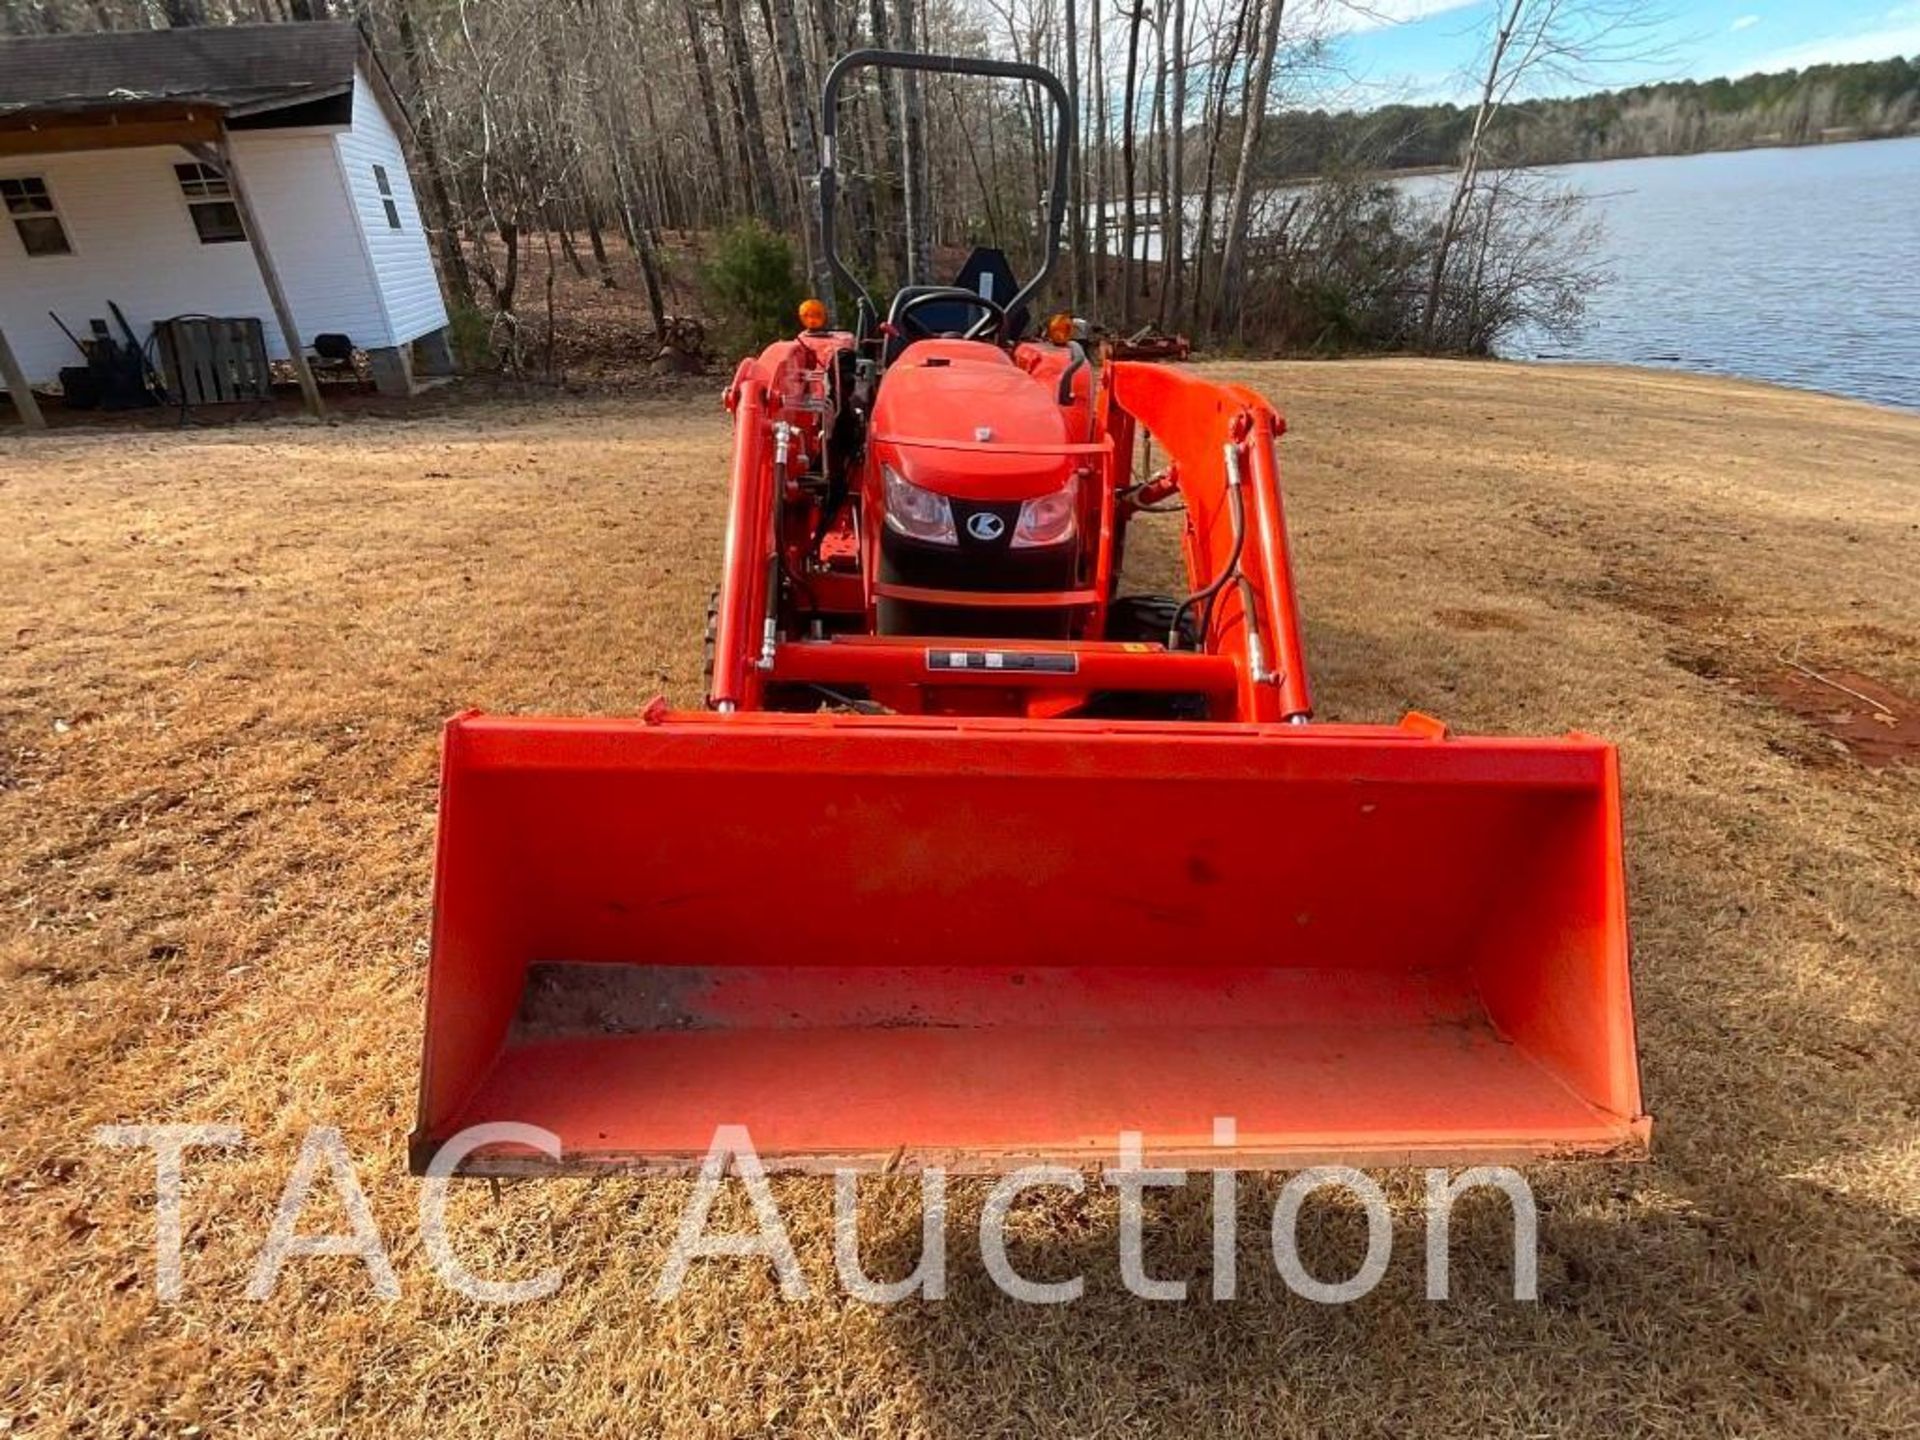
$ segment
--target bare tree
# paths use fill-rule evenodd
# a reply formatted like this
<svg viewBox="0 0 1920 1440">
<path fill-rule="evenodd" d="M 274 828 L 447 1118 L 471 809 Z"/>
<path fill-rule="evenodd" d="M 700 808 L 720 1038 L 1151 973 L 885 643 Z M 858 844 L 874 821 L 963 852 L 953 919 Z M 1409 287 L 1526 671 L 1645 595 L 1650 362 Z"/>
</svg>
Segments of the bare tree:
<svg viewBox="0 0 1920 1440">
<path fill-rule="evenodd" d="M 1106 265 L 1110 194 L 1106 161 L 1108 111 L 1105 60 L 1102 42 L 1101 14 L 1102 4 L 1097 2 L 1090 7 L 1088 49 L 1088 77 L 1089 113 L 1083 131 L 1087 138 L 1087 152 L 1093 173 L 1093 241 L 1091 299 L 1097 304 L 1107 288 Z"/>
<path fill-rule="evenodd" d="M 909 283 L 927 283 L 932 271 L 933 229 L 930 158 L 927 147 L 928 125 L 924 86 L 917 71 L 900 72 L 904 118 L 904 201 L 908 259 L 907 278 Z M 901 48 L 908 50 L 920 49 L 914 0 L 897 0 Z"/>
<path fill-rule="evenodd" d="M 1127 57 L 1122 102 L 1121 140 L 1122 154 L 1122 248 L 1120 274 L 1122 325 L 1131 328 L 1134 309 L 1134 268 L 1136 264 L 1136 106 L 1138 95 L 1138 59 L 1140 29 L 1147 13 L 1147 0 L 1137 0 L 1132 9 L 1126 12 L 1128 23 Z"/>
<path fill-rule="evenodd" d="M 1076 144 L 1069 159 L 1068 194 L 1069 306 L 1077 313 L 1083 308 L 1086 298 L 1083 262 L 1086 252 L 1085 177 L 1081 146 Z M 1077 5 L 1068 0 L 1063 5 L 1065 78 L 1070 110 L 1078 126 L 1080 111 L 1080 69 L 1075 17 Z"/>
<path fill-rule="evenodd" d="M 723 189 L 731 190 L 734 184 L 728 150 L 724 141 L 717 97 L 701 11 L 696 0 L 680 0 L 680 6 L 689 41 L 689 52 L 693 61 L 699 98 L 713 158 L 719 169 Z"/>
<path fill-rule="evenodd" d="M 1208 290 L 1206 282 L 1207 267 L 1213 248 L 1218 173 L 1227 99 L 1243 40 L 1253 18 L 1255 0 L 1240 0 L 1232 12 L 1231 22 L 1218 25 L 1210 55 L 1210 77 L 1203 115 L 1205 154 L 1201 187 L 1199 224 L 1194 253 L 1194 276 L 1189 323 L 1199 327 L 1204 321 Z"/>
<path fill-rule="evenodd" d="M 753 67 L 740 6 L 740 0 L 720 0 L 723 33 L 728 54 L 730 81 L 736 100 L 735 123 L 744 165 L 751 178 L 754 202 L 763 218 L 773 222 L 779 215 Z"/>
<path fill-rule="evenodd" d="M 1186 209 L 1184 149 L 1187 120 L 1187 23 L 1186 0 L 1171 0 L 1169 41 L 1171 89 L 1164 170 L 1161 240 L 1163 248 L 1163 284 L 1159 323 L 1164 327 L 1178 324 L 1182 309 L 1182 291 L 1185 268 L 1184 248 Z"/>
<path fill-rule="evenodd" d="M 1256 163 L 1286 0 L 1267 0 L 1258 51 L 1250 71 L 1243 108 L 1240 148 L 1227 215 L 1220 272 L 1213 311 L 1215 329 L 1220 328 L 1234 291 L 1242 276 L 1253 191 L 1258 182 Z"/>
<path fill-rule="evenodd" d="M 1539 78 L 1597 83 L 1596 72 L 1627 61 L 1647 62 L 1662 53 L 1651 33 L 1660 16 L 1643 0 L 1502 0 L 1481 72 L 1478 103 L 1432 251 L 1419 337 L 1423 349 L 1435 346 L 1445 297 L 1443 293 L 1456 245 L 1474 204 L 1495 123 L 1515 94 Z"/>
<path fill-rule="evenodd" d="M 900 223 L 892 230 L 895 237 L 895 275 L 905 277 L 912 273 L 914 262 L 909 225 L 905 217 L 904 189 L 906 172 L 899 93 L 892 77 L 882 77 L 876 85 L 884 139 L 886 166 L 888 177 L 887 198 L 895 203 L 889 207 L 900 215 Z M 885 0 L 870 0 L 870 16 L 873 46 L 882 49 L 892 48 Z"/>
<path fill-rule="evenodd" d="M 632 176 L 631 157 L 637 148 L 624 93 L 609 72 L 613 62 L 610 46 L 602 51 L 598 89 L 603 101 L 602 123 L 609 142 L 607 146 L 624 232 L 639 261 L 655 337 L 664 336 L 666 325 L 665 305 L 660 276 L 660 267 L 642 194 Z"/>
<path fill-rule="evenodd" d="M 471 305 L 474 299 L 473 280 L 459 236 L 460 215 L 453 199 L 453 188 L 441 143 L 424 49 L 413 23 L 414 0 L 398 0 L 393 11 L 400 42 L 400 52 L 416 97 L 413 114 L 415 137 L 426 174 L 430 201 L 437 221 L 436 246 L 443 276 L 460 302 Z"/>
<path fill-rule="evenodd" d="M 1276 0 L 883 0 L 325 0 L 369 29 L 415 122 L 415 175 L 449 297 L 493 312 L 498 352 L 510 367 L 566 351 L 554 338 L 581 277 L 607 286 L 631 276 L 656 329 L 671 305 L 701 314 L 713 237 L 738 218 L 756 216 L 784 235 L 821 297 L 831 294 L 809 187 L 818 162 L 817 78 L 839 51 L 861 45 L 1017 57 L 1065 72 L 1078 140 L 1068 168 L 1065 300 L 1097 321 L 1157 324 L 1276 345 L 1399 344 L 1481 349 L 1506 328 L 1569 312 L 1574 291 L 1549 240 L 1572 221 L 1499 168 L 1519 144 L 1542 137 L 1539 116 L 1512 103 L 1530 72 L 1565 74 L 1615 54 L 1643 0 L 1502 0 L 1458 172 L 1429 217 L 1375 197 L 1368 184 L 1364 127 L 1312 119 L 1324 131 L 1362 140 L 1356 169 L 1274 203 L 1288 154 L 1271 139 L 1281 97 L 1314 58 L 1311 15 Z M 848 255 L 875 282 L 930 279 L 937 246 L 991 239 L 1009 249 L 1038 237 L 1035 202 L 1049 184 L 1055 121 L 1039 90 L 940 74 L 858 72 L 844 90 L 839 161 Z M 320 0 L 13 0 L 0 21 L 11 32 L 271 20 L 320 13 Z M 1766 131 L 1808 136 L 1844 114 L 1835 84 L 1815 82 L 1761 115 L 1709 120 L 1672 99 L 1636 101 L 1620 152 L 1726 143 Z M 529 288 L 551 300 L 544 345 L 520 312 Z M 1882 106 L 1875 124 L 1910 125 L 1912 102 Z M 547 254 L 561 262 L 560 278 L 538 268 Z"/>
<path fill-rule="evenodd" d="M 807 200 L 819 168 L 819 151 L 809 102 L 812 90 L 791 0 L 770 0 L 775 33 L 781 61 L 796 180 L 800 195 L 800 219 L 812 294 L 820 298 L 832 313 L 834 292 L 832 273 L 824 251 L 817 207 Z"/>
</svg>

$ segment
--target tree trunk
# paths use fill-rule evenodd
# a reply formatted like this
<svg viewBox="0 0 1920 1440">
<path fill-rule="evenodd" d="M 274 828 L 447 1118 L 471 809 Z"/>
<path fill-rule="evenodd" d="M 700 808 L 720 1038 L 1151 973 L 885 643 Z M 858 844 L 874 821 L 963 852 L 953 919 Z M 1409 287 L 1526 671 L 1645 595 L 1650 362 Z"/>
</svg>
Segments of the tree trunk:
<svg viewBox="0 0 1920 1440">
<path fill-rule="evenodd" d="M 583 196 L 584 217 L 590 244 L 603 287 L 607 289 L 618 289 L 616 279 L 605 245 L 598 204 L 590 189 Z"/>
<path fill-rule="evenodd" d="M 1191 324 L 1197 329 L 1207 325 L 1208 267 L 1212 254 L 1220 151 L 1223 137 L 1226 101 L 1232 70 L 1237 60 L 1255 0 L 1242 0 L 1224 44 L 1216 46 L 1203 123 L 1207 139 L 1202 187 L 1200 221 L 1195 249 L 1195 273 L 1191 296 Z"/>
<path fill-rule="evenodd" d="M 1106 269 L 1109 192 L 1105 159 L 1107 124 L 1105 68 L 1101 31 L 1101 3 L 1091 6 L 1089 21 L 1088 62 L 1089 123 L 1084 127 L 1088 136 L 1088 151 L 1093 177 L 1093 269 L 1091 295 L 1097 306 L 1106 289 Z"/>
<path fill-rule="evenodd" d="M 442 276 L 453 291 L 456 300 L 469 306 L 474 303 L 474 281 L 459 236 L 460 215 L 454 204 L 422 47 L 414 26 L 412 10 L 414 0 L 402 0 L 393 9 L 402 58 L 414 93 L 415 136 L 426 175 L 429 198 L 438 224 L 435 238 Z"/>
<path fill-rule="evenodd" d="M 495 329 L 505 325 L 508 339 L 505 361 L 509 369 L 519 370 L 519 321 L 512 307 L 518 272 L 518 209 L 515 195 L 503 195 L 497 181 L 496 151 L 499 143 L 495 96 L 484 82 L 477 89 L 473 106 L 479 125 L 476 183 L 485 221 L 475 247 L 474 263 L 489 290 L 496 314 Z M 462 0 L 457 6 L 460 33 L 474 72 L 484 76 L 488 68 L 475 36 L 470 7 Z M 506 246 L 507 269 L 504 278 L 494 261 L 491 246 L 496 233 Z"/>
<path fill-rule="evenodd" d="M 1165 12 L 1163 8 L 1154 15 L 1154 102 L 1150 136 L 1151 145 L 1147 170 L 1149 194 L 1157 207 L 1157 219 L 1149 231 L 1158 236 L 1161 268 L 1164 272 L 1168 253 L 1168 232 L 1166 156 L 1168 144 L 1166 91 L 1168 75 Z M 1152 267 L 1143 256 L 1140 272 L 1140 292 L 1143 299 L 1149 298 Z M 1166 294 L 1163 274 L 1157 321 L 1164 323 Z"/>
<path fill-rule="evenodd" d="M 555 360 L 557 337 L 557 319 L 555 299 L 556 264 L 553 251 L 553 235 L 550 227 L 543 230 L 542 241 L 546 264 L 545 285 L 546 332 L 543 352 L 542 373 L 551 379 L 556 373 Z"/>
<path fill-rule="evenodd" d="M 622 229 L 639 263 L 656 341 L 665 335 L 666 317 L 658 260 L 639 178 L 632 173 L 631 160 L 636 148 L 624 90 L 616 83 L 620 77 L 619 59 L 607 45 L 595 51 L 600 63 L 597 90 L 600 97 L 599 118 L 614 183 Z"/>
<path fill-rule="evenodd" d="M 818 205 L 810 202 L 813 183 L 821 165 L 808 100 L 811 89 L 802 48 L 803 43 L 791 0 L 771 0 L 776 38 L 781 60 L 796 181 L 800 195 L 801 225 L 812 294 L 826 305 L 830 318 L 834 312 L 834 280 L 823 247 Z"/>
<path fill-rule="evenodd" d="M 1082 311 L 1086 297 L 1083 271 L 1086 249 L 1085 182 L 1080 143 L 1076 140 L 1069 153 L 1068 196 L 1069 307 L 1076 315 Z M 1070 114 L 1078 123 L 1080 112 L 1080 89 L 1074 0 L 1067 0 L 1063 6 L 1065 70 Z"/>
<path fill-rule="evenodd" d="M 1139 34 L 1146 10 L 1146 0 L 1136 0 L 1135 6 L 1128 14 L 1128 39 L 1127 62 L 1122 100 L 1122 251 L 1120 273 L 1122 327 L 1131 330 L 1134 316 L 1134 269 L 1136 262 L 1136 145 L 1135 140 Z"/>
<path fill-rule="evenodd" d="M 1466 151 L 1435 243 L 1422 315 L 1420 343 L 1422 349 L 1433 349 L 1447 261 L 1476 183 L 1487 126 L 1498 107 L 1495 97 L 1505 58 L 1527 0 L 1512 0 L 1492 49 Z"/>
<path fill-rule="evenodd" d="M 1221 266 L 1214 308 L 1214 327 L 1217 332 L 1223 326 L 1227 310 L 1241 284 L 1258 149 L 1272 77 L 1285 0 L 1269 0 L 1244 108 L 1240 149 L 1228 211 Z"/>
<path fill-rule="evenodd" d="M 704 29 L 695 0 L 682 0 L 682 10 L 695 70 L 697 88 L 712 156 L 720 172 L 722 195 L 730 199 L 737 193 L 727 148 L 725 144 L 709 54 L 705 40 Z"/>
<path fill-rule="evenodd" d="M 1160 314 L 1163 327 L 1179 327 L 1183 301 L 1185 219 L 1184 136 L 1187 104 L 1186 85 L 1186 0 L 1173 0 L 1169 49 L 1172 57 L 1170 107 L 1164 182 L 1165 201 L 1161 234 L 1164 255 L 1163 288 Z"/>
<path fill-rule="evenodd" d="M 930 157 L 927 152 L 927 114 L 921 77 L 916 71 L 899 72 L 902 84 L 904 117 L 905 207 L 909 284 L 930 283 L 933 248 Z M 897 0 L 901 49 L 919 49 L 914 0 Z"/>
<path fill-rule="evenodd" d="M 894 78 L 884 72 L 877 81 L 889 183 L 886 188 L 888 214 L 900 221 L 891 230 L 894 240 L 895 282 L 902 282 L 912 269 L 912 249 L 904 215 L 905 161 L 902 136 L 902 126 Z M 873 47 L 883 49 L 891 48 L 885 0 L 869 0 Z"/>
<path fill-rule="evenodd" d="M 844 220 L 839 244 L 851 250 L 851 263 L 857 274 L 873 279 L 877 257 L 873 181 L 875 148 L 866 109 L 849 96 L 846 103 L 855 108 L 851 119 L 839 125 L 839 152 L 834 159 L 845 179 L 839 192 Z M 813 0 L 819 46 L 813 73 L 823 78 L 827 68 L 844 52 L 858 47 L 859 12 L 857 2 L 844 17 L 840 8 L 841 0 Z M 811 92 L 807 98 L 810 113 L 816 97 Z"/>
<path fill-rule="evenodd" d="M 662 294 L 657 256 L 643 215 L 639 213 L 635 197 L 627 175 L 627 166 L 617 151 L 611 159 L 625 232 L 639 262 L 647 295 L 649 311 L 656 339 L 665 334 L 665 302 Z"/>
<path fill-rule="evenodd" d="M 552 201 L 541 206 L 542 222 L 549 234 L 557 234 L 562 254 L 577 277 L 583 279 L 587 277 L 587 269 L 579 253 L 569 220 L 561 207 Z"/>
<path fill-rule="evenodd" d="M 1020 88 L 1021 102 L 1026 121 L 1032 193 L 1045 198 L 1051 188 L 1051 172 L 1048 141 L 1051 107 L 1040 87 L 1022 84 Z M 1015 60 L 1024 63 L 1042 63 L 1040 36 L 1031 30 L 1023 40 L 1009 17 L 1008 30 Z M 995 235 L 1003 233 L 996 226 Z M 995 175 L 1000 173 L 996 164 Z"/>
<path fill-rule="evenodd" d="M 813 0 L 812 10 L 815 23 L 814 71 L 823 76 L 826 68 L 838 58 L 843 49 L 839 37 L 839 17 L 837 13 L 838 0 Z"/>
<path fill-rule="evenodd" d="M 504 220 L 499 225 L 500 236 L 505 248 L 505 269 L 497 278 L 494 288 L 495 309 L 511 320 L 517 328 L 517 319 L 513 319 L 518 280 L 520 227 L 516 221 Z"/>
<path fill-rule="evenodd" d="M 751 180 L 755 206 L 761 217 L 772 224 L 780 214 L 766 145 L 765 134 L 739 0 L 720 0 L 724 34 L 733 87 L 739 103 L 735 118 L 740 145 Z"/>
</svg>

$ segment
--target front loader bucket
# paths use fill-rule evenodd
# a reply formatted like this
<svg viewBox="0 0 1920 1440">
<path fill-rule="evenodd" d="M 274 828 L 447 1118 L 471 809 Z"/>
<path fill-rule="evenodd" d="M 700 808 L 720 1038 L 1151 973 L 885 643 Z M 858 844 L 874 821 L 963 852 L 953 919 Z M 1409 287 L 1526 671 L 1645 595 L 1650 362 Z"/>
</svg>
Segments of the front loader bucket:
<svg viewBox="0 0 1920 1440">
<path fill-rule="evenodd" d="M 468 1152 L 466 1171 L 685 1167 L 703 1157 L 719 1124 L 743 1124 L 770 1168 L 915 1163 L 994 1171 L 1036 1161 L 1099 1164 L 1131 1130 L 1161 1163 L 1287 1168 L 1320 1161 L 1381 1164 L 1643 1154 L 1646 1140 L 1632 1038 L 1615 753 L 1601 741 L 1448 739 L 1428 727 L 1209 726 L 738 714 L 641 720 L 455 719 L 447 732 L 417 1169 L 466 1126 L 523 1121 L 558 1136 L 559 1160 L 505 1144 Z M 1215 1118 L 1232 1118 L 1232 1141 L 1216 1145 Z"/>
</svg>

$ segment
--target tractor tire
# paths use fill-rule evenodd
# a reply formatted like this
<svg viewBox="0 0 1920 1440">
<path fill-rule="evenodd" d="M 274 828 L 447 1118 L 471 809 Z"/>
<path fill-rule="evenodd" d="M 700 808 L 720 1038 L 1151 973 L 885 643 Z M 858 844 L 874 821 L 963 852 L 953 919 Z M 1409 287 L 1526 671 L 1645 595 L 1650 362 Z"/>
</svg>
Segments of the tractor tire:
<svg viewBox="0 0 1920 1440">
<path fill-rule="evenodd" d="M 1116 598 L 1108 608 L 1105 638 L 1112 641 L 1165 644 L 1182 602 L 1172 597 L 1157 595 L 1133 595 Z M 1195 607 L 1190 607 L 1180 620 L 1179 649 L 1192 650 L 1199 648 L 1198 619 Z"/>
<path fill-rule="evenodd" d="M 1088 718 L 1129 719 L 1168 719 L 1182 721 L 1203 721 L 1209 718 L 1206 696 L 1196 694 L 1135 694 L 1097 691 L 1079 713 Z M 1108 607 L 1105 640 L 1165 645 L 1182 602 L 1172 597 L 1155 595 L 1117 597 Z M 1180 617 L 1179 650 L 1199 649 L 1197 617 L 1191 607 Z"/>
</svg>

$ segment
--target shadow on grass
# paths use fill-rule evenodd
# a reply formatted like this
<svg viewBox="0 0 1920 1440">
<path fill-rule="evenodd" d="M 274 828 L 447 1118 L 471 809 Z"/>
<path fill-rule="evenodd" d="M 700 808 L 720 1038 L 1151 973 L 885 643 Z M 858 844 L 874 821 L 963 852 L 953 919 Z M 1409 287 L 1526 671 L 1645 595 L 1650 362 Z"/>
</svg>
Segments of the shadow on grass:
<svg viewBox="0 0 1920 1440">
<path fill-rule="evenodd" d="M 947 1299 L 905 1302 L 883 1311 L 885 1331 L 919 1381 L 939 1435 L 1134 1433 L 1747 1433 L 1895 1433 L 1898 1386 L 1911 1382 L 1912 1357 L 1898 1350 L 1899 1311 L 1914 1305 L 1920 1225 L 1806 1182 L 1732 1177 L 1715 1203 L 1683 1201 L 1656 1192 L 1645 1171 L 1555 1172 L 1534 1176 L 1540 1224 L 1538 1301 L 1512 1298 L 1514 1228 L 1506 1199 L 1488 1189 L 1459 1200 L 1451 1225 L 1451 1299 L 1426 1301 L 1426 1222 L 1413 1185 L 1394 1180 L 1393 1256 L 1378 1288 L 1350 1305 L 1323 1305 L 1290 1293 L 1276 1269 L 1269 1232 L 1279 1180 L 1241 1176 L 1236 1298 L 1211 1299 L 1211 1216 L 1204 1176 L 1177 1192 L 1148 1192 L 1146 1274 L 1189 1283 L 1185 1302 L 1151 1301 L 1127 1292 L 1119 1270 L 1119 1232 L 1105 1195 L 1038 1191 L 1012 1213 L 1008 1256 L 1018 1274 L 1037 1281 L 1085 1277 L 1082 1298 L 1053 1307 L 1019 1303 L 998 1290 L 975 1248 L 984 1183 L 956 1183 L 949 1214 Z M 1366 1216 L 1349 1194 L 1328 1190 L 1308 1201 L 1295 1235 L 1307 1272 L 1328 1283 L 1352 1277 L 1366 1252 Z M 1791 1235 L 1879 1234 L 1888 1260 L 1874 1289 L 1851 1290 L 1822 1264 L 1820 1243 L 1797 1249 Z M 906 1275 L 921 1254 L 918 1224 L 867 1238 L 865 1268 L 877 1278 Z"/>
</svg>

